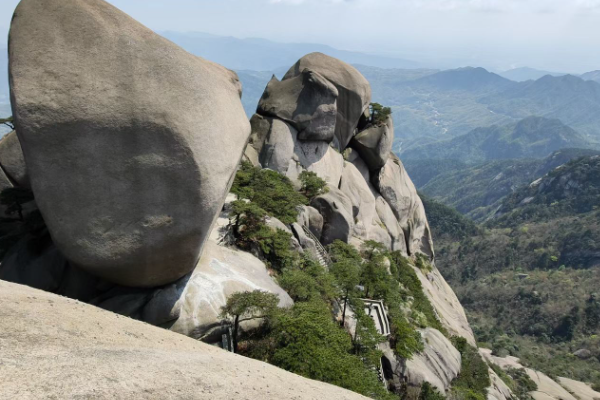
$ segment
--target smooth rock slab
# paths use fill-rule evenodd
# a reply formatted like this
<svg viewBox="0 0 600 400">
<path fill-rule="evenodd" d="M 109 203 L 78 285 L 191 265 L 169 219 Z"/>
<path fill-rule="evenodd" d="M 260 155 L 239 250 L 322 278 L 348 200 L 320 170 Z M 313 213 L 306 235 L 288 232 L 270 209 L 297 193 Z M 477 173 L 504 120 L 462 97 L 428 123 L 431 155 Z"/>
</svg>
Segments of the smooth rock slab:
<svg viewBox="0 0 600 400">
<path fill-rule="evenodd" d="M 424 207 L 415 187 L 407 173 L 402 163 L 396 155 L 390 154 L 389 158 L 385 165 L 378 173 L 371 176 L 372 183 L 389 205 L 404 233 L 407 243 L 407 250 L 410 255 L 420 252 L 429 256 L 432 260 L 434 256 L 433 245 L 429 227 Z"/>
<path fill-rule="evenodd" d="M 10 79 L 15 119 L 35 197 L 56 245 L 68 259 L 85 270 L 120 285 L 143 287 L 153 287 L 173 282 L 193 270 L 199 258 L 203 244 L 224 201 L 250 132 L 249 124 L 240 100 L 241 87 L 236 74 L 221 66 L 192 55 L 148 29 L 103 0 L 23 0 L 16 9 L 10 32 Z"/>
<path fill-rule="evenodd" d="M 323 245 L 326 246 L 332 243 L 336 240 L 340 240 L 347 243 L 349 242 L 354 226 L 354 220 L 352 212 L 352 202 L 345 194 L 338 189 L 330 188 L 328 193 L 315 197 L 311 202 L 311 206 L 315 208 L 324 218 L 323 228 L 320 240 Z"/>
</svg>

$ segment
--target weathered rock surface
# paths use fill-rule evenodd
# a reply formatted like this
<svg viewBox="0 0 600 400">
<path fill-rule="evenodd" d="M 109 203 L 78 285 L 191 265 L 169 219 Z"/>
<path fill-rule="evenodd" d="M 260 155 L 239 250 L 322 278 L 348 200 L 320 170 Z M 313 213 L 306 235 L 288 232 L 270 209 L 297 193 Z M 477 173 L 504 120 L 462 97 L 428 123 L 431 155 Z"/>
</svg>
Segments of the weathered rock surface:
<svg viewBox="0 0 600 400">
<path fill-rule="evenodd" d="M 559 377 L 558 382 L 570 393 L 580 400 L 600 400 L 600 393 L 594 390 L 587 384 L 567 378 Z"/>
<path fill-rule="evenodd" d="M 371 99 L 371 89 L 367 80 L 355 68 L 344 62 L 321 53 L 310 53 L 299 60 L 286 74 L 283 79 L 290 79 L 301 74 L 306 69 L 316 72 L 332 83 L 337 88 L 339 95 L 337 99 L 337 120 L 335 130 L 335 138 L 340 150 L 345 149 L 353 136 L 361 115 L 369 106 Z"/>
<path fill-rule="evenodd" d="M 273 119 L 270 124 L 270 128 L 266 139 L 260 152 L 259 161 L 262 167 L 271 169 L 285 175 L 289 169 L 291 160 L 294 155 L 294 151 L 297 138 L 297 130 L 287 123 L 278 119 Z"/>
<path fill-rule="evenodd" d="M 586 395 L 592 395 L 593 400 L 594 392 L 590 393 L 591 389 L 588 390 L 581 386 L 584 383 L 569 380 L 565 381 L 564 378 L 558 378 L 558 382 L 552 379 L 544 373 L 538 371 L 523 367 L 520 363 L 519 359 L 511 356 L 505 357 L 501 357 L 493 356 L 491 350 L 487 349 L 480 349 L 480 353 L 486 360 L 499 366 L 504 369 L 511 368 L 521 369 L 522 368 L 526 371 L 528 375 L 537 385 L 537 390 L 529 393 L 535 400 L 574 400 L 578 399 L 572 393 L 579 393 L 585 396 L 579 399 L 583 400 Z M 571 393 L 562 386 L 570 387 Z"/>
<path fill-rule="evenodd" d="M 391 154 L 385 166 L 381 169 L 379 173 L 371 176 L 372 182 L 390 206 L 400 225 L 407 240 L 407 249 L 410 255 L 420 252 L 427 255 L 431 258 L 434 257 L 432 240 L 429 227 L 422 202 L 418 195 L 415 187 L 398 157 L 393 154 Z"/>
<path fill-rule="evenodd" d="M 262 115 L 276 117 L 293 125 L 299 132 L 299 140 L 313 140 L 330 142 L 334 139 L 337 111 L 336 103 L 338 95 L 336 87 L 316 72 L 306 69 L 297 75 L 280 81 L 274 76 L 268 84 L 259 102 L 257 112 Z"/>
<path fill-rule="evenodd" d="M 324 222 L 323 226 L 323 230 L 320 238 L 323 245 L 328 245 L 332 243 L 336 240 L 341 240 L 348 243 L 354 226 L 354 219 L 352 213 L 352 204 L 350 199 L 342 192 L 338 189 L 331 187 L 328 193 L 316 197 L 311 201 L 311 206 L 315 208 L 323 217 Z"/>
<path fill-rule="evenodd" d="M 428 272 L 415 268 L 414 269 L 423 287 L 423 291 L 430 301 L 440 321 L 450 334 L 465 338 L 471 346 L 476 346 L 476 341 L 474 335 L 467 319 L 466 314 L 456 295 L 435 266 L 432 266 L 432 270 Z"/>
<path fill-rule="evenodd" d="M 9 133 L 0 140 L 0 165 L 5 174 L 14 182 L 19 186 L 25 188 L 30 188 L 30 184 L 22 149 L 19 140 L 15 131 Z"/>
<path fill-rule="evenodd" d="M 288 177 L 293 180 L 297 180 L 299 173 L 304 169 L 308 171 L 313 172 L 326 181 L 329 186 L 334 188 L 338 188 L 344 166 L 344 160 L 342 155 L 325 142 L 319 141 L 311 141 L 309 142 L 297 141 L 294 152 L 294 160 L 301 168 L 292 173 L 292 167 L 288 172 Z"/>
<path fill-rule="evenodd" d="M 216 245 L 208 241 L 201 259 L 175 304 L 174 309 L 179 309 L 178 318 L 171 328 L 173 331 L 197 338 L 209 336 L 213 331 L 220 329 L 220 320 L 219 315 L 221 306 L 225 305 L 227 298 L 235 292 L 262 290 L 277 294 L 280 299 L 280 307 L 292 306 L 293 302 L 287 293 L 277 285 L 269 275 L 263 262 L 249 253 Z M 147 307 L 143 312 L 148 312 Z M 249 329 L 251 324 L 246 324 Z"/>
<path fill-rule="evenodd" d="M 407 383 L 412 386 L 416 386 L 420 387 L 422 383 L 426 381 L 430 383 L 444 393 L 450 386 L 452 380 L 458 376 L 461 368 L 461 355 L 448 339 L 440 332 L 430 327 L 420 331 L 422 336 L 425 347 L 423 351 L 405 362 L 405 367 Z"/>
<path fill-rule="evenodd" d="M 248 144 L 244 152 L 244 158 L 255 166 L 260 166 L 259 155 L 270 130 L 272 121 L 272 118 L 264 117 L 259 114 L 255 114 L 250 118 L 251 132 Z"/>
<path fill-rule="evenodd" d="M 0 337 L 2 380 L 0 387 L 0 398 L 10 399 L 71 398 L 116 399 L 204 399 L 208 400 L 251 399 L 367 399 L 362 396 L 331 385 L 307 379 L 261 362 L 229 353 L 186 337 L 127 318 L 63 297 L 18 285 L 0 281 Z"/>
<path fill-rule="evenodd" d="M 352 205 L 352 214 L 355 221 L 353 234 L 361 238 L 368 239 L 375 223 L 376 211 L 375 202 L 375 198 L 367 182 L 355 166 L 351 163 L 345 162 L 339 188 L 350 200 Z"/>
<path fill-rule="evenodd" d="M 488 372 L 490 377 L 491 385 L 488 389 L 487 396 L 487 400 L 511 400 L 515 397 L 511 390 L 493 370 L 489 367 Z"/>
<path fill-rule="evenodd" d="M 356 149 L 368 166 L 371 171 L 376 171 L 384 167 L 388 159 L 391 152 L 394 138 L 394 130 L 392 117 L 390 115 L 384 124 L 380 126 L 375 125 L 368 128 L 357 134 L 351 141 L 351 146 Z"/>
<path fill-rule="evenodd" d="M 388 380 L 391 373 L 394 387 L 399 388 L 402 384 L 406 384 L 409 397 L 416 393 L 417 397 L 423 382 L 428 382 L 444 394 L 448 390 L 453 379 L 458 376 L 461 366 L 461 355 L 448 339 L 440 332 L 430 327 L 420 331 L 423 338 L 424 350 L 414 356 L 409 360 L 398 360 L 391 349 L 383 348 L 384 358 L 384 370 L 387 370 Z"/>
<path fill-rule="evenodd" d="M 223 203 L 250 132 L 249 125 L 240 101 L 241 88 L 236 74 L 218 65 L 194 56 L 154 33 L 104 1 L 98 0 L 23 0 L 17 8 L 12 22 L 10 38 L 10 79 L 16 125 L 36 199 L 55 243 L 68 259 L 90 272 L 121 285 L 152 287 L 172 282 L 190 272 L 196 265 L 202 246 Z M 217 149 L 227 149 L 226 157 Z"/>
<path fill-rule="evenodd" d="M 320 238 L 322 233 L 323 225 L 323 217 L 318 210 L 313 207 L 307 206 L 300 206 L 299 209 L 298 219 L 297 221 L 300 225 L 308 228 L 315 237 Z"/>
</svg>

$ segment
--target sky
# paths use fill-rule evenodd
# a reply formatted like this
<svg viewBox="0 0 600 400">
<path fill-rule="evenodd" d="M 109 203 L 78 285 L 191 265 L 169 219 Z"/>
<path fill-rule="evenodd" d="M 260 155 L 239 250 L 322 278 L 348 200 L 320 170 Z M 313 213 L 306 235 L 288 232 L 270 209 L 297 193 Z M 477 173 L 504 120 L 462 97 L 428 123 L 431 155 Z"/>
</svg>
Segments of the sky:
<svg viewBox="0 0 600 400">
<path fill-rule="evenodd" d="M 109 0 L 115 5 L 155 31 L 201 32 L 241 38 L 258 37 L 280 42 L 294 42 L 327 44 L 340 49 L 360 51 L 409 59 L 434 67 L 482 66 L 496 71 L 526 66 L 558 72 L 580 73 L 600 69 L 600 0 Z M 11 16 L 19 0 L 0 0 L 0 35 L 6 39 Z"/>
</svg>

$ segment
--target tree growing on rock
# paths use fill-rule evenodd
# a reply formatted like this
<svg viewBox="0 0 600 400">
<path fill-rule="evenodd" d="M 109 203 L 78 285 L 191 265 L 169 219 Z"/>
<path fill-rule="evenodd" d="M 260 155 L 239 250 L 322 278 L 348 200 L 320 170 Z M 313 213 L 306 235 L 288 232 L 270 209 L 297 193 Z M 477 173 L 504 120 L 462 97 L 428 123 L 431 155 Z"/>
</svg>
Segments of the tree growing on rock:
<svg viewBox="0 0 600 400">
<path fill-rule="evenodd" d="M 341 324 L 344 327 L 347 308 L 348 303 L 351 297 L 355 297 L 356 289 L 360 282 L 361 267 L 360 264 L 350 259 L 344 259 L 346 260 L 339 261 L 331 265 L 330 271 L 334 276 L 339 287 L 342 292 L 342 299 L 344 303 Z"/>
<path fill-rule="evenodd" d="M 388 117 L 393 113 L 390 107 L 385 107 L 378 103 L 370 103 L 371 118 L 371 122 L 376 125 L 383 125 L 386 121 Z"/>
<path fill-rule="evenodd" d="M 238 342 L 239 324 L 242 322 L 257 319 L 267 319 L 272 317 L 277 308 L 279 300 L 277 295 L 263 291 L 257 290 L 251 292 L 249 291 L 236 293 L 229 297 L 225 305 L 221 309 L 220 319 L 233 319 L 233 343 L 234 351 L 238 352 Z"/>
<path fill-rule="evenodd" d="M 299 175 L 299 179 L 301 183 L 301 189 L 304 194 L 307 198 L 311 199 L 319 195 L 327 192 L 326 183 L 324 180 L 319 177 L 315 172 L 304 171 Z"/>
</svg>

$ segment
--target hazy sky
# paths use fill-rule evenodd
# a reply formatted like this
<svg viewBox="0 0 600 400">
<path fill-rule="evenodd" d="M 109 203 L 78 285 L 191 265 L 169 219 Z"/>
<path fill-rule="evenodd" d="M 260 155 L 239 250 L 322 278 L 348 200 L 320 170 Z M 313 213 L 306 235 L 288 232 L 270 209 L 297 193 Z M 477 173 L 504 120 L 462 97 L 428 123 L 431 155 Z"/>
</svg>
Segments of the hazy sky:
<svg viewBox="0 0 600 400">
<path fill-rule="evenodd" d="M 154 30 L 195 31 L 239 37 L 258 37 L 284 42 L 310 42 L 327 44 L 338 48 L 391 55 L 445 67 L 468 65 L 499 69 L 526 66 L 566 72 L 583 72 L 600 68 L 600 0 L 114 0 L 109 1 Z M 19 0 L 0 0 L 0 33 L 5 37 L 13 10 Z"/>
</svg>

